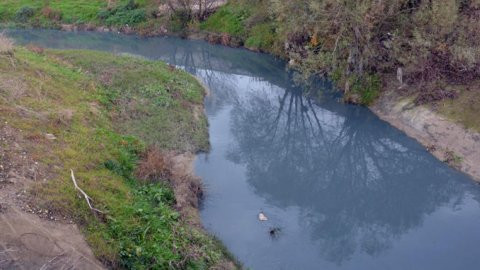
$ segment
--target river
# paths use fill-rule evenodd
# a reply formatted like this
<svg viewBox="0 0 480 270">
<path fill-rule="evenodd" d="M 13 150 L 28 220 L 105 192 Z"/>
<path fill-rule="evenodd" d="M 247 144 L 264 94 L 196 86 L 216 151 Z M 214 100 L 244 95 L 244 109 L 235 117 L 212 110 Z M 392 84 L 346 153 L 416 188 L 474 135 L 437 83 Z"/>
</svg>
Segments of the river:
<svg viewBox="0 0 480 270">
<path fill-rule="evenodd" d="M 198 154 L 195 171 L 204 181 L 206 193 L 201 209 L 201 218 L 206 229 L 223 241 L 230 251 L 247 267 L 253 269 L 436 269 L 480 269 L 480 187 L 466 176 L 450 168 L 436 159 L 416 142 L 377 117 L 365 107 L 342 104 L 329 82 L 320 80 L 305 85 L 296 83 L 296 76 L 285 69 L 285 63 L 268 55 L 207 44 L 201 41 L 189 41 L 171 37 L 143 38 L 107 33 L 80 32 L 74 33 L 45 30 L 12 30 L 8 33 L 21 44 L 33 43 L 50 48 L 94 49 L 141 56 L 179 66 L 202 79 L 211 90 L 205 101 L 212 149 L 209 153 Z M 315 100 L 305 98 L 302 94 L 304 88 L 320 93 Z M 263 211 L 269 221 L 258 221 L 258 214 Z"/>
</svg>

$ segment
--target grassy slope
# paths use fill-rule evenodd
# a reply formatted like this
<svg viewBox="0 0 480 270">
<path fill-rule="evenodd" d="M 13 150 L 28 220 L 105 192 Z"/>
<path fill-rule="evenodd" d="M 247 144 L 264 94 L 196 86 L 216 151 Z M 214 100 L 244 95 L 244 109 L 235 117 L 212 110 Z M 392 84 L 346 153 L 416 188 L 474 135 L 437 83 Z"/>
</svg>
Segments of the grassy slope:
<svg viewBox="0 0 480 270">
<path fill-rule="evenodd" d="M 220 8 L 205 21 L 200 24 L 200 29 L 206 31 L 220 33 L 227 33 L 243 40 L 245 46 L 250 49 L 268 52 L 273 52 L 273 45 L 276 37 L 272 22 L 264 19 L 263 14 L 259 17 L 259 13 L 263 13 L 267 12 L 267 7 L 263 6 L 265 3 L 258 3 L 259 6 L 255 7 L 251 5 L 242 4 L 241 2 L 233 1 Z"/>
<path fill-rule="evenodd" d="M 458 98 L 454 99 L 450 99 L 444 100 L 435 105 L 433 108 L 448 118 L 460 124 L 469 129 L 471 129 L 477 132 L 480 132 L 480 119 L 479 115 L 480 105 L 480 81 L 470 83 L 473 84 L 467 87 L 463 86 L 459 86 L 455 87 L 455 90 L 460 92 Z"/>
<path fill-rule="evenodd" d="M 37 202 L 58 214 L 70 216 L 82 227 L 91 246 L 98 257 L 108 264 L 135 269 L 179 267 L 206 268 L 219 262 L 224 258 L 224 253 L 217 243 L 198 229 L 188 226 L 173 208 L 174 197 L 171 189 L 162 183 L 142 185 L 136 181 L 133 173 L 140 155 L 147 145 L 155 141 L 164 149 L 174 149 L 179 151 L 204 149 L 208 147 L 206 123 L 204 117 L 194 122 L 196 106 L 201 106 L 204 90 L 192 77 L 183 71 L 171 70 L 166 64 L 127 57 L 119 57 L 98 52 L 76 51 L 48 51 L 38 54 L 23 48 L 17 48 L 12 56 L 0 53 L 0 113 L 2 120 L 25 133 L 31 142 L 29 154 L 47 169 L 51 179 L 37 186 L 32 190 Z M 108 213 L 102 218 L 95 217 L 83 201 L 77 196 L 70 179 L 70 168 L 74 170 L 79 185 L 91 196 L 96 207 Z M 52 141 L 45 138 L 46 133 L 54 134 L 57 139 Z"/>
<path fill-rule="evenodd" d="M 104 25 L 121 27 L 127 24 L 135 27 L 139 29 L 149 29 L 156 26 L 156 22 L 152 16 L 152 12 L 156 10 L 158 6 L 155 0 L 134 0 L 135 5 L 134 8 L 128 8 L 128 4 L 131 0 L 118 0 L 111 3 L 116 3 L 109 8 L 115 12 L 107 12 L 109 9 L 107 0 L 57 0 L 53 1 L 49 0 L 0 0 L 0 23 L 11 23 L 16 26 L 21 25 L 25 25 L 41 27 L 58 27 L 62 24 L 86 24 L 99 26 Z M 34 14 L 20 16 L 23 8 L 30 8 Z"/>
<path fill-rule="evenodd" d="M 0 7 L 0 17 L 1 21 L 14 21 L 16 13 L 23 7 L 31 7 L 37 12 L 32 20 L 36 18 L 41 21 L 49 20 L 42 14 L 41 10 L 47 6 L 54 10 L 61 12 L 62 16 L 62 21 L 67 23 L 82 22 L 96 21 L 98 12 L 107 5 L 107 1 L 103 0 L 73 0 L 51 1 L 41 0 L 37 1 L 27 0 L 2 0 Z"/>
</svg>

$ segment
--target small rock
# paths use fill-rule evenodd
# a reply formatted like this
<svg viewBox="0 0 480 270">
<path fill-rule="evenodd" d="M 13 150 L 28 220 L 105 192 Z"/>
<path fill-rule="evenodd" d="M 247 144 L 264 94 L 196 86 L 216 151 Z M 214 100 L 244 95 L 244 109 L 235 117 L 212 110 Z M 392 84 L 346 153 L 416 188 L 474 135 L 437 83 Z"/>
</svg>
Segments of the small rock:
<svg viewBox="0 0 480 270">
<path fill-rule="evenodd" d="M 56 140 L 57 139 L 56 136 L 52 135 L 54 134 L 46 133 L 48 134 L 45 134 L 46 139 L 51 140 Z"/>
</svg>

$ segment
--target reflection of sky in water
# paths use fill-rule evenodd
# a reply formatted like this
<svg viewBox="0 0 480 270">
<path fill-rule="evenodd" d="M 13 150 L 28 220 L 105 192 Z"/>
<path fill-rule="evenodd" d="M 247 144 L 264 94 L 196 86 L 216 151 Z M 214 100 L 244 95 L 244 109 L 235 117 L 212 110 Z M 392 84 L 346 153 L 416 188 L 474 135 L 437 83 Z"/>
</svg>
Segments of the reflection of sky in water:
<svg viewBox="0 0 480 270">
<path fill-rule="evenodd" d="M 480 264 L 480 229 L 479 188 L 463 175 L 454 171 L 435 159 L 418 144 L 376 117 L 366 108 L 337 103 L 328 82 L 317 82 L 308 87 L 320 88 L 324 94 L 316 104 L 302 96 L 300 87 L 294 84 L 283 63 L 266 55 L 211 45 L 198 41 L 188 41 L 172 38 L 139 39 L 133 36 L 93 33 L 67 33 L 55 31 L 10 31 L 21 44 L 32 42 L 48 47 L 96 49 L 138 55 L 151 59 L 161 59 L 199 76 L 212 90 L 206 101 L 206 110 L 209 118 L 212 149 L 211 153 L 199 155 L 195 170 L 204 179 L 207 195 L 201 214 L 206 228 L 219 237 L 246 266 L 256 269 L 477 269 Z M 269 238 L 268 229 L 278 225 L 282 230 L 278 238 Z M 268 215 L 269 221 L 261 224 L 256 218 L 261 209 Z"/>
</svg>

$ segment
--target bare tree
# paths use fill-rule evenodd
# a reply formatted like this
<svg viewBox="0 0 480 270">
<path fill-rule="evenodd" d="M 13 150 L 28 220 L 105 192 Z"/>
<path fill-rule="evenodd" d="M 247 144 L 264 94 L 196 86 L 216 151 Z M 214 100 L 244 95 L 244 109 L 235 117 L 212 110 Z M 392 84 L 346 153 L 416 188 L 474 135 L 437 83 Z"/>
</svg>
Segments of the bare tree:
<svg viewBox="0 0 480 270">
<path fill-rule="evenodd" d="M 167 0 L 167 3 L 166 3 L 172 12 L 183 12 L 189 17 L 194 17 L 201 20 L 205 18 L 208 14 L 212 12 L 217 8 L 226 3 L 226 0 Z"/>
</svg>

